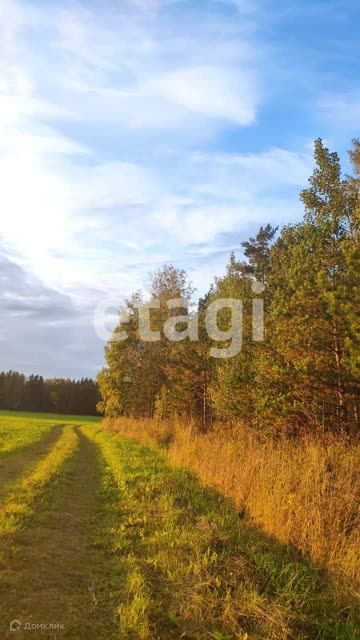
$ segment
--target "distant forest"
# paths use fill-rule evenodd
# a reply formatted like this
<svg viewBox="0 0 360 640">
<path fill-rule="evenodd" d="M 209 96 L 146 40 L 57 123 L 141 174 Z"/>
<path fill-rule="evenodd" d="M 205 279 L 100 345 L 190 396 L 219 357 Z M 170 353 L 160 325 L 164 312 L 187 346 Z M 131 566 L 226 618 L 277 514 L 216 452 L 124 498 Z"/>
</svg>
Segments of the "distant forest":
<svg viewBox="0 0 360 640">
<path fill-rule="evenodd" d="M 63 379 L 59 378 L 45 379 L 41 376 L 37 375 L 26 376 L 15 371 L 0 372 L 0 410 L 10 410 L 44 412 L 81 415 L 97 415 L 96 405 L 99 399 L 97 383 L 88 377 L 80 380 Z"/>
<path fill-rule="evenodd" d="M 208 292 L 198 305 L 199 341 L 168 342 L 162 332 L 160 341 L 143 343 L 139 338 L 139 306 L 144 301 L 141 292 L 135 292 L 124 305 L 121 316 L 130 318 L 125 324 L 120 321 L 114 332 L 127 331 L 129 338 L 125 341 L 110 340 L 106 350 L 106 367 L 97 375 L 102 399 L 99 408 L 108 417 L 127 416 L 166 419 L 178 416 L 200 423 L 205 431 L 215 421 L 244 423 L 259 430 L 295 434 L 303 430 L 322 430 L 358 432 L 360 425 L 360 141 L 354 140 L 350 155 L 353 171 L 352 176 L 343 176 L 338 155 L 328 150 L 319 138 L 315 143 L 315 169 L 300 197 L 304 208 L 304 218 L 300 223 L 287 225 L 279 230 L 269 224 L 260 228 L 256 236 L 239 244 L 244 257 L 240 260 L 233 252 L 223 276 L 215 279 Z M 223 298 L 236 298 L 243 301 L 244 315 L 243 327 L 244 339 L 242 351 L 233 358 L 217 360 L 209 357 L 209 341 L 204 329 L 206 308 L 209 303 Z M 160 330 L 171 315 L 167 302 L 170 298 L 185 298 L 191 303 L 193 290 L 185 272 L 168 264 L 153 275 L 149 297 L 160 301 L 159 309 L 152 314 L 153 330 Z M 252 341 L 252 311 L 256 295 L 253 285 L 262 285 L 265 311 L 265 341 Z M 229 325 L 227 317 L 219 317 L 221 328 L 226 331 Z"/>
</svg>

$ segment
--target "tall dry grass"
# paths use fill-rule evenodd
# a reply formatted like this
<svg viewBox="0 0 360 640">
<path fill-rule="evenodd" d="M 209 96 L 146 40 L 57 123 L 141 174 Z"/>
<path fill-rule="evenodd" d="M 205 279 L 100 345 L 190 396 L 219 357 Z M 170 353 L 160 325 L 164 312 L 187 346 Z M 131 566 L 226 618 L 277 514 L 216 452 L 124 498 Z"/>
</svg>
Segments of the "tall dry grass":
<svg viewBox="0 0 360 640">
<path fill-rule="evenodd" d="M 261 440 L 251 429 L 238 425 L 231 430 L 218 427 L 206 434 L 198 433 L 191 425 L 171 424 L 147 420 L 122 419 L 107 421 L 107 425 L 123 434 L 149 446 L 166 446 L 168 459 L 173 464 L 192 469 L 204 483 L 214 486 L 223 494 L 234 499 L 239 510 L 247 513 L 254 522 L 283 543 L 294 546 L 310 559 L 335 574 L 356 585 L 360 585 L 360 476 L 359 472 L 360 444 L 348 441 L 340 436 L 303 437 L 299 440 Z"/>
</svg>

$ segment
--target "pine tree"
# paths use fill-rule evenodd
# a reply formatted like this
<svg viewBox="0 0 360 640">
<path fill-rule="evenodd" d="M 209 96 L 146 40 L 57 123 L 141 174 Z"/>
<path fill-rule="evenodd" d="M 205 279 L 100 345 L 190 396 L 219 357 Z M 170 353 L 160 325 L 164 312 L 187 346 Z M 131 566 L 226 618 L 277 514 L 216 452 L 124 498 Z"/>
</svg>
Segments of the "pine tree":
<svg viewBox="0 0 360 640">
<path fill-rule="evenodd" d="M 357 384 L 348 366 L 351 329 L 347 307 L 351 298 L 351 284 L 346 256 L 350 230 L 349 220 L 353 217 L 353 198 L 349 193 L 346 182 L 342 180 L 339 157 L 324 147 L 320 139 L 315 142 L 316 169 L 310 179 L 310 186 L 300 194 L 305 206 L 305 218 L 303 224 L 285 227 L 271 254 L 269 285 L 272 298 L 267 321 L 269 341 L 264 352 L 259 359 L 257 381 L 258 388 L 257 405 L 259 423 L 269 422 L 280 423 L 288 429 L 320 425 L 324 428 L 340 428 L 351 421 L 350 410 L 354 402 L 354 390 Z"/>
</svg>

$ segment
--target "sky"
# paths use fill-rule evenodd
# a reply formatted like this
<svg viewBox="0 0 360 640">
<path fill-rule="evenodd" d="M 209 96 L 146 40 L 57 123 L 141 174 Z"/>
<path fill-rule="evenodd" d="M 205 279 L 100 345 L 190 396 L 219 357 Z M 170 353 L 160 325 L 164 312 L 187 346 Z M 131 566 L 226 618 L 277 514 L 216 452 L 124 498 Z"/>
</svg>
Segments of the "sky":
<svg viewBox="0 0 360 640">
<path fill-rule="evenodd" d="M 0 369 L 69 377 L 94 376 L 103 363 L 104 342 L 96 335 L 93 324 L 94 308 L 108 298 L 120 302 L 133 291 L 145 287 L 149 273 L 167 262 L 186 269 L 200 296 L 207 290 L 214 277 L 223 274 L 231 250 L 241 257 L 241 244 L 263 224 L 281 225 L 298 220 L 303 215 L 298 196 L 313 169 L 313 140 L 320 136 L 341 155 L 344 170 L 348 170 L 347 151 L 353 138 L 360 134 L 359 6 L 357 1 L 277 0 L 90 0 L 77 2 L 38 0 L 0 0 Z"/>
</svg>

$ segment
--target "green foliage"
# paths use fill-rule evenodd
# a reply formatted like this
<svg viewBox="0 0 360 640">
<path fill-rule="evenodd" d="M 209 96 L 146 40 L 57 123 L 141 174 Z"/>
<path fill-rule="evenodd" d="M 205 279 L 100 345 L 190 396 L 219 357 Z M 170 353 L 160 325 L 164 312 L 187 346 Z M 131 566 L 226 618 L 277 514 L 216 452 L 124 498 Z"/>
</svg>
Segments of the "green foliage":
<svg viewBox="0 0 360 640">
<path fill-rule="evenodd" d="M 186 354 L 182 347 L 165 339 L 163 334 L 159 342 L 143 342 L 139 335 L 139 320 L 136 308 L 144 302 L 141 293 L 137 292 L 126 301 L 119 313 L 120 321 L 114 332 L 114 336 L 107 346 L 105 355 L 108 366 L 99 373 L 98 382 L 102 400 L 97 407 L 109 417 L 115 417 L 123 414 L 138 416 L 152 417 L 156 411 L 162 415 L 181 409 L 187 401 L 193 406 L 194 400 L 187 397 L 188 385 L 184 384 L 181 390 L 169 383 L 181 359 L 183 363 L 181 370 L 182 374 L 186 366 Z M 171 318 L 172 311 L 167 308 L 166 304 L 169 299 L 183 298 L 188 301 L 192 292 L 192 287 L 187 281 L 185 272 L 170 265 L 166 265 L 153 275 L 150 285 L 151 299 L 159 300 L 159 309 L 151 313 L 151 331 L 162 331 L 165 321 Z M 128 336 L 126 340 L 116 340 L 117 334 L 125 329 Z M 194 357 L 191 357 L 190 368 L 194 371 Z M 185 380 L 182 375 L 176 380 Z M 127 322 L 121 321 L 124 316 Z"/>
<path fill-rule="evenodd" d="M 352 234 L 355 199 L 346 182 L 341 180 L 338 154 L 330 153 L 318 139 L 315 144 L 315 158 L 317 166 L 310 180 L 310 187 L 300 194 L 306 209 L 304 222 L 298 225 L 285 227 L 271 252 L 269 280 L 270 304 L 267 316 L 267 340 L 258 359 L 256 383 L 257 422 L 277 424 L 286 429 L 320 427 L 325 429 L 356 428 L 359 423 L 359 377 L 353 365 L 357 358 L 359 337 L 358 310 L 360 272 L 352 265 L 353 255 L 359 250 Z"/>
<path fill-rule="evenodd" d="M 353 176 L 342 178 L 339 156 L 328 150 L 319 138 L 315 143 L 315 169 L 300 197 L 305 207 L 304 220 L 298 224 L 285 226 L 275 241 L 277 229 L 268 224 L 261 227 L 255 236 L 241 243 L 245 260 L 239 259 L 232 253 L 224 276 L 215 280 L 208 293 L 198 306 L 199 341 L 169 342 L 162 332 L 160 341 L 152 343 L 139 340 L 136 307 L 142 299 L 138 292 L 125 304 L 130 317 L 127 329 L 129 336 L 126 342 L 110 342 L 106 350 L 107 368 L 100 373 L 98 379 L 102 400 L 99 407 L 108 416 L 126 415 L 167 418 L 179 415 L 198 422 L 206 430 L 213 419 L 228 421 L 239 420 L 261 429 L 294 433 L 306 429 L 359 431 L 360 417 L 360 143 L 354 140 L 350 158 L 354 167 Z M 243 344 L 241 352 L 231 359 L 209 359 L 209 342 L 204 327 L 206 305 L 220 298 L 241 298 L 243 305 Z M 150 291 L 152 297 L 160 299 L 160 309 L 153 316 L 153 330 L 160 329 L 171 314 L 165 305 L 168 299 L 176 297 L 191 298 L 192 290 L 183 271 L 167 265 L 153 276 Z M 253 342 L 253 301 L 259 295 L 263 299 L 265 310 L 265 341 Z M 218 316 L 219 329 L 226 330 L 229 326 L 229 313 L 224 309 Z M 256 283 L 266 288 L 260 295 Z M 114 334 L 122 329 L 121 321 Z M 190 306 L 188 317 L 194 317 Z"/>
<path fill-rule="evenodd" d="M 35 375 L 26 376 L 14 371 L 0 372 L 0 410 L 8 410 L 50 412 L 85 415 L 96 415 L 96 404 L 98 400 L 98 386 L 92 379 L 86 378 L 79 380 L 62 379 L 58 378 L 44 380 L 43 376 Z"/>
<path fill-rule="evenodd" d="M 250 274 L 254 275 L 257 280 L 265 282 L 269 269 L 271 246 L 271 244 L 278 229 L 278 227 L 274 228 L 269 223 L 265 227 L 261 226 L 255 238 L 251 238 L 247 241 L 240 243 L 244 250 L 244 254 L 248 260 L 248 263 L 242 263 L 242 269 L 244 273 Z"/>
<path fill-rule="evenodd" d="M 209 300 L 211 302 L 219 298 L 237 298 L 243 301 L 243 341 L 242 348 L 239 354 L 231 359 L 219 360 L 214 363 L 213 374 L 210 389 L 210 395 L 214 414 L 219 419 L 231 420 L 246 417 L 250 421 L 252 413 L 252 396 L 254 376 L 253 366 L 254 360 L 254 345 L 252 341 L 251 308 L 252 300 L 251 284 L 253 280 L 253 274 L 244 275 L 244 264 L 237 261 L 234 255 L 232 254 L 224 277 L 216 279 Z M 222 330 L 227 330 L 227 317 L 219 317 L 219 324 Z M 256 269 L 255 257 L 250 270 Z M 264 263 L 261 259 L 262 269 L 264 269 Z"/>
</svg>

